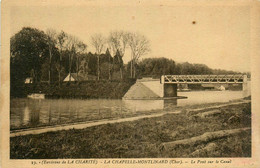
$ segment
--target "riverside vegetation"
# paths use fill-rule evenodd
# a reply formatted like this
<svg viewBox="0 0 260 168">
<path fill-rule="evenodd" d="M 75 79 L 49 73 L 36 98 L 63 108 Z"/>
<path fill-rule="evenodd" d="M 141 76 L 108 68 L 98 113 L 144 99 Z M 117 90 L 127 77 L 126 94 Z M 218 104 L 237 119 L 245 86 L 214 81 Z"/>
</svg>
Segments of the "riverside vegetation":
<svg viewBox="0 0 260 168">
<path fill-rule="evenodd" d="M 204 107 L 198 111 L 188 111 L 185 108 L 180 114 L 167 114 L 160 117 L 143 119 L 135 121 L 112 124 L 107 124 L 88 128 L 80 130 L 72 130 L 52 132 L 35 135 L 29 135 L 10 138 L 11 159 L 25 159 L 64 158 L 149 158 L 172 157 L 251 157 L 251 102 L 240 102 L 242 103 L 224 106 L 217 108 L 218 112 L 212 112 L 211 105 L 206 104 L 202 105 L 190 106 L 190 109 L 200 107 Z M 181 143 L 172 148 L 165 149 L 163 144 L 180 140 L 190 140 L 194 137 L 198 137 L 207 133 L 213 134 L 222 130 L 231 130 L 247 128 L 247 131 L 239 131 L 235 134 L 225 134 L 187 144 Z"/>
<path fill-rule="evenodd" d="M 25 97 L 27 94 L 40 91 L 52 97 L 69 98 L 122 98 L 124 91 L 133 84 L 133 80 L 144 77 L 151 77 L 158 78 L 162 75 L 185 75 L 208 74 L 236 74 L 240 72 L 212 69 L 203 64 L 177 63 L 173 59 L 162 58 L 150 58 L 140 59 L 150 51 L 150 44 L 148 39 L 144 36 L 135 32 L 113 31 L 106 37 L 101 34 L 96 34 L 91 37 L 90 41 L 95 51 L 87 51 L 89 46 L 75 36 L 66 33 L 62 31 L 58 32 L 54 30 L 49 29 L 44 32 L 35 28 L 25 27 L 10 38 L 10 83 L 11 89 L 10 91 L 11 97 Z M 82 93 L 75 88 L 75 84 L 66 84 L 62 81 L 73 72 L 77 78 L 77 82 L 80 82 L 79 86 L 85 86 Z M 33 87 L 25 84 L 25 80 L 30 77 Z M 129 62 L 124 62 L 124 57 L 128 57 Z M 133 53 L 127 56 L 125 52 Z M 73 83 L 70 78 L 69 83 Z M 86 96 L 81 94 L 86 92 Z M 111 93 L 114 91 L 118 93 Z M 98 93 L 96 90 L 100 90 Z"/>
<path fill-rule="evenodd" d="M 97 81 L 87 81 L 73 82 L 63 83 L 60 87 L 58 84 L 54 85 L 50 85 L 47 83 L 40 83 L 36 85 L 32 84 L 26 84 L 13 86 L 13 87 L 15 91 L 11 96 L 16 97 L 26 97 L 28 94 L 33 93 L 45 93 L 47 98 L 78 98 L 82 99 L 93 98 L 101 98 L 118 99 L 122 98 L 131 86 L 135 83 L 135 79 L 127 79 L 129 80 L 119 81 L 107 81 L 103 80 Z"/>
</svg>

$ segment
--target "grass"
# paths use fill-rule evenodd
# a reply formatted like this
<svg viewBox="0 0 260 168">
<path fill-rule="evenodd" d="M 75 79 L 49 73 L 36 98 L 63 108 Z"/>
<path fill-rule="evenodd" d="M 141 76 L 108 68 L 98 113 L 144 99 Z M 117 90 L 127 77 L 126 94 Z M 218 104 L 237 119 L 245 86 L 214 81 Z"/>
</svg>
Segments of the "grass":
<svg viewBox="0 0 260 168">
<path fill-rule="evenodd" d="M 168 114 L 161 117 L 138 120 L 137 121 L 103 125 L 79 130 L 73 130 L 53 132 L 36 135 L 30 135 L 10 138 L 10 149 L 11 159 L 42 159 L 47 158 L 51 159 L 62 158 L 149 158 L 172 157 L 176 158 L 180 157 L 251 157 L 251 133 L 242 133 L 237 135 L 215 140 L 201 144 L 190 146 L 179 146 L 173 151 L 163 151 L 160 147 L 161 143 L 166 142 L 189 138 L 200 135 L 206 132 L 221 130 L 247 127 L 251 127 L 251 103 L 234 105 L 221 108 L 221 114 L 205 118 L 195 118 L 185 113 L 175 114 Z M 215 143 L 217 146 L 216 150 L 198 153 L 200 155 L 191 156 L 191 153 L 198 149 L 205 147 L 209 143 Z"/>
</svg>

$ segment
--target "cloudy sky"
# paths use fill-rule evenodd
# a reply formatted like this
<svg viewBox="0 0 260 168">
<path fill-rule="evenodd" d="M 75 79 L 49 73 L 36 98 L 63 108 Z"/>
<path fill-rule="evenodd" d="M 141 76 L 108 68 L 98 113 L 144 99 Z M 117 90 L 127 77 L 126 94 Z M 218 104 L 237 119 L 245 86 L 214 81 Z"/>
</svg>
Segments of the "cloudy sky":
<svg viewBox="0 0 260 168">
<path fill-rule="evenodd" d="M 234 70 L 243 72 L 250 71 L 250 8 L 246 6 L 198 6 L 164 5 L 159 3 L 150 5 L 115 5 L 111 6 L 97 5 L 89 5 L 61 6 L 57 5 L 33 6 L 29 6 L 25 7 L 21 6 L 12 7 L 10 15 L 11 19 L 11 35 L 13 35 L 26 26 L 34 27 L 45 31 L 48 27 L 58 31 L 62 30 L 68 33 L 76 36 L 89 45 L 88 51 L 94 51 L 90 44 L 90 36 L 96 33 L 102 33 L 107 36 L 111 30 L 123 30 L 142 33 L 150 40 L 151 46 L 151 52 L 142 58 L 153 57 L 165 57 L 170 58 L 178 62 L 203 63 L 212 68 L 219 68 L 229 70 Z M 125 62 L 129 60 L 130 56 L 128 52 L 124 57 Z"/>
</svg>

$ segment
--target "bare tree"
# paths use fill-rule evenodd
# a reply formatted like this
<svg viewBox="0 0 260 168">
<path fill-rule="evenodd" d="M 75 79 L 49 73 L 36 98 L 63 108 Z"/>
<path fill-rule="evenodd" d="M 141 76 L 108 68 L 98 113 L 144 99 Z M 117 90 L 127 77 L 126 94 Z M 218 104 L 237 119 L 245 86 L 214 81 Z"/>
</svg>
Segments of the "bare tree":
<svg viewBox="0 0 260 168">
<path fill-rule="evenodd" d="M 65 33 L 62 30 L 61 33 L 58 34 L 57 39 L 57 46 L 59 50 L 60 55 L 59 64 L 59 80 L 61 84 L 61 70 L 62 66 L 61 64 L 64 51 L 67 51 L 69 58 L 69 81 L 71 81 L 71 75 L 72 65 L 74 57 L 77 57 L 76 65 L 77 67 L 77 74 L 78 76 L 79 66 L 79 57 L 85 50 L 87 46 L 86 44 L 85 44 L 76 37 Z"/>
<path fill-rule="evenodd" d="M 51 29 L 47 29 L 46 32 L 47 36 L 47 40 L 49 53 L 49 85 L 51 82 L 51 68 L 52 64 L 53 50 L 55 46 L 57 43 L 57 34 L 55 30 Z"/>
<path fill-rule="evenodd" d="M 144 36 L 137 33 L 131 33 L 129 36 L 129 40 L 128 40 L 131 51 L 131 57 L 132 55 L 131 64 L 131 77 L 134 78 L 135 78 L 136 75 L 135 64 L 141 56 L 145 55 L 146 54 L 150 51 L 150 44 L 148 39 Z"/>
<path fill-rule="evenodd" d="M 108 38 L 108 43 L 110 50 L 113 54 L 112 57 L 118 50 L 119 52 L 121 57 L 123 57 L 125 53 L 125 51 L 127 47 L 130 34 L 128 32 L 120 31 L 112 31 L 114 32 L 110 32 L 110 34 Z M 120 65 L 120 74 L 121 80 L 123 77 L 123 70 L 122 72 L 123 65 Z M 120 62 L 119 57 L 116 58 L 118 58 L 118 62 Z"/>
<path fill-rule="evenodd" d="M 69 60 L 69 81 L 71 81 L 71 73 L 73 60 L 76 55 L 77 49 L 77 45 L 79 42 L 78 38 L 74 36 L 70 35 L 68 35 L 68 38 L 65 45 L 66 47 L 67 52 L 68 50 Z"/>
<path fill-rule="evenodd" d="M 96 34 L 92 36 L 91 39 L 91 43 L 93 46 L 94 47 L 95 47 L 98 60 L 97 61 L 97 76 L 99 81 L 100 77 L 100 55 L 104 48 L 106 41 L 102 34 Z"/>
<path fill-rule="evenodd" d="M 62 65 L 61 65 L 64 49 L 65 51 L 65 42 L 67 41 L 68 35 L 63 31 L 62 31 L 58 34 L 57 39 L 57 46 L 59 50 L 59 65 L 57 69 L 58 69 L 59 73 L 59 87 L 61 83 L 61 75 Z"/>
</svg>

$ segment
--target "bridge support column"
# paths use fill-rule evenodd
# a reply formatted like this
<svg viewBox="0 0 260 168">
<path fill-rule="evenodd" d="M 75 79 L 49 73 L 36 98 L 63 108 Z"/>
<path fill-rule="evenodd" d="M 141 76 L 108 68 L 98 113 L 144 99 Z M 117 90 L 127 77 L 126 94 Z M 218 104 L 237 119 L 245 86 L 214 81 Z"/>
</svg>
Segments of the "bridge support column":
<svg viewBox="0 0 260 168">
<path fill-rule="evenodd" d="M 247 81 L 247 75 L 244 75 L 243 78 L 243 83 L 242 88 L 243 86 L 243 91 L 247 91 L 248 90 Z"/>
<path fill-rule="evenodd" d="M 164 91 L 163 97 L 177 97 L 177 84 L 173 84 L 165 83 L 163 85 L 163 93 Z"/>
<path fill-rule="evenodd" d="M 248 80 L 247 75 L 244 75 L 243 80 L 243 85 L 242 83 L 243 91 L 243 97 L 247 97 L 251 95 L 251 90 L 249 85 L 248 87 Z"/>
</svg>

